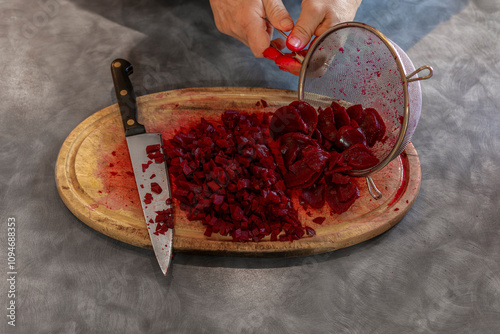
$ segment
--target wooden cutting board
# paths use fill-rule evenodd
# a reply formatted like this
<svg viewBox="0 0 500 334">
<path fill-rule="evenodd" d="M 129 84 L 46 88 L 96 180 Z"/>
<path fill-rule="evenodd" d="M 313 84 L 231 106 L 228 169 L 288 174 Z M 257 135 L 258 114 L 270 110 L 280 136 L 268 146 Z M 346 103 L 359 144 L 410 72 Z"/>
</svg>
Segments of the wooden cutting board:
<svg viewBox="0 0 500 334">
<path fill-rule="evenodd" d="M 126 144 L 118 106 L 115 104 L 95 113 L 81 123 L 72 131 L 63 144 L 57 160 L 56 171 L 57 188 L 64 203 L 83 223 L 108 236 L 132 245 L 147 248 L 152 248 L 141 208 Z M 420 163 L 415 149 L 410 142 L 404 153 L 372 177 L 384 197 L 376 201 L 368 194 L 365 179 L 357 179 L 361 196 L 349 210 L 341 215 L 331 214 L 327 204 L 320 210 L 303 210 L 295 197 L 294 203 L 304 224 L 315 229 L 317 235 L 292 242 L 269 241 L 240 243 L 219 235 L 205 236 L 201 222 L 190 222 L 178 207 L 174 206 L 174 251 L 251 256 L 296 256 L 328 252 L 362 242 L 381 234 L 396 224 L 404 217 L 415 201 L 421 184 Z M 249 112 L 270 112 L 297 99 L 297 92 L 291 91 L 256 88 L 200 88 L 175 90 L 138 97 L 139 121 L 145 125 L 148 132 L 161 132 L 165 138 L 170 138 L 183 126 L 187 127 L 193 119 L 217 120 L 225 109 L 234 109 Z M 321 226 L 312 222 L 315 217 L 327 217 Z M 261 101 L 267 101 L 266 108 Z"/>
</svg>

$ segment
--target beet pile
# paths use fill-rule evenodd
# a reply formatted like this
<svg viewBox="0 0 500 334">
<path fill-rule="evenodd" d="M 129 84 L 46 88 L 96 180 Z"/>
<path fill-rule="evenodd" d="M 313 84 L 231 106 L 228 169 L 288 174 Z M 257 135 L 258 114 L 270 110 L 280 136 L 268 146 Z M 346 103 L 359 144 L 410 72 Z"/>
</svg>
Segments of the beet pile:
<svg viewBox="0 0 500 334">
<path fill-rule="evenodd" d="M 310 227 L 302 225 L 290 197 L 294 189 L 299 189 L 301 201 L 305 207 L 322 208 L 326 201 L 334 213 L 339 214 L 347 210 L 359 196 L 359 190 L 347 172 L 352 169 L 366 169 L 378 163 L 378 159 L 371 153 L 370 148 L 385 135 L 385 125 L 376 110 L 355 105 L 346 109 L 334 101 L 328 108 L 317 110 L 305 102 L 297 101 L 277 109 L 270 121 L 267 114 L 251 114 L 230 110 L 224 112 L 219 123 L 213 124 L 203 119 L 189 130 L 184 129 L 165 142 L 164 149 L 175 188 L 171 196 L 180 202 L 180 209 L 187 212 L 187 219 L 191 221 L 201 220 L 205 228 L 205 236 L 211 236 L 213 232 L 232 237 L 234 241 L 244 242 L 253 241 L 257 242 L 269 235 L 271 240 L 290 241 L 297 240 L 306 235 L 314 235 L 315 231 Z M 318 217 L 314 221 L 320 225 L 326 218 Z"/>
<path fill-rule="evenodd" d="M 189 130 L 177 133 L 174 137 L 166 142 L 164 147 L 170 174 L 174 177 L 175 189 L 171 195 L 180 202 L 180 209 L 188 212 L 187 220 L 201 220 L 205 228 L 205 235 L 209 236 L 213 233 L 232 236 L 233 240 L 242 242 L 253 241 L 257 242 L 269 234 L 272 240 L 291 241 L 299 239 L 306 234 L 313 235 L 315 230 L 303 226 L 298 218 L 298 212 L 294 209 L 273 153 L 268 144 L 269 140 L 267 129 L 269 125 L 269 118 L 265 115 L 249 114 L 228 110 L 221 117 L 221 125 L 214 125 L 204 120 Z"/>
<path fill-rule="evenodd" d="M 309 206 L 317 209 L 328 203 L 332 211 L 338 214 L 347 211 L 359 196 L 359 189 L 346 172 L 352 169 L 361 170 L 369 168 L 377 164 L 379 160 L 371 153 L 370 148 L 384 137 L 386 128 L 382 119 L 376 110 L 372 108 L 364 108 L 360 105 L 354 105 L 346 109 L 335 101 L 328 107 L 324 109 L 320 108 L 316 109 L 304 101 L 294 101 L 289 105 L 277 109 L 270 122 L 270 135 L 279 145 L 285 170 L 283 171 L 285 184 L 288 189 L 301 189 L 300 199 L 305 207 Z"/>
</svg>

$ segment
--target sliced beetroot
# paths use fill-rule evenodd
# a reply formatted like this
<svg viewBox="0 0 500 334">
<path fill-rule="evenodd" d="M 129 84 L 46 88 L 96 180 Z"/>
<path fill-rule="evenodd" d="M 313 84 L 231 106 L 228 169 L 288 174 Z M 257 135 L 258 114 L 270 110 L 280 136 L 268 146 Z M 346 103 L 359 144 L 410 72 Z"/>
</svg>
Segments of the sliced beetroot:
<svg viewBox="0 0 500 334">
<path fill-rule="evenodd" d="M 376 142 L 380 140 L 384 137 L 386 129 L 385 123 L 377 111 L 373 108 L 366 108 L 365 111 L 366 115 L 363 121 L 359 124 L 365 135 L 367 139 L 367 143 L 369 147 L 374 146 Z"/>
<path fill-rule="evenodd" d="M 303 121 L 296 108 L 292 106 L 285 106 L 276 110 L 271 119 L 269 127 L 270 134 L 273 139 L 276 140 L 281 136 L 287 133 L 292 132 L 308 133 L 308 128 L 305 122 Z"/>
<path fill-rule="evenodd" d="M 337 148 L 342 151 L 348 148 L 353 145 L 359 144 L 366 145 L 366 138 L 363 132 L 359 128 L 355 128 L 350 125 L 346 125 L 341 127 L 338 131 L 334 142 Z"/>
<path fill-rule="evenodd" d="M 355 121 L 358 125 L 359 124 L 363 123 L 366 113 L 361 104 L 357 104 L 357 105 L 350 106 L 350 107 L 346 109 L 346 111 L 351 121 Z"/>
<path fill-rule="evenodd" d="M 297 160 L 301 158 L 301 153 L 304 148 L 308 146 L 314 146 L 319 147 L 316 141 L 306 135 L 299 133 L 288 133 L 279 138 L 280 151 L 283 157 L 283 160 L 286 167 L 287 168 Z"/>
<path fill-rule="evenodd" d="M 289 171 L 284 177 L 285 185 L 289 188 L 298 188 L 298 189 L 306 187 L 305 185 L 311 183 L 311 179 L 313 179 L 312 183 L 319 177 L 319 173 L 310 168 L 303 160 L 301 160 L 296 162 L 290 166 Z"/>
<path fill-rule="evenodd" d="M 346 202 L 350 200 L 354 197 L 359 199 L 359 190 L 355 184 L 351 182 L 349 182 L 345 184 L 338 184 L 336 185 L 338 198 L 340 202 Z"/>
<path fill-rule="evenodd" d="M 326 186 L 324 182 L 319 182 L 314 184 L 310 187 L 302 190 L 302 192 L 300 196 L 302 200 L 306 203 L 311 207 L 315 209 L 321 209 L 325 203 L 325 192 Z"/>
<path fill-rule="evenodd" d="M 362 170 L 367 169 L 374 166 L 380 162 L 371 152 L 369 148 L 364 145 L 360 144 L 356 144 L 343 151 L 342 154 L 347 165 L 352 167 L 354 169 L 358 170 Z"/>
<path fill-rule="evenodd" d="M 349 175 L 343 174 L 340 172 L 335 172 L 324 176 L 327 184 L 346 184 L 350 182 L 351 181 L 351 177 Z"/>
<path fill-rule="evenodd" d="M 308 103 L 304 101 L 295 101 L 289 104 L 294 107 L 298 110 L 299 114 L 308 127 L 308 134 L 311 135 L 316 128 L 317 127 L 318 119 L 318 115 L 314 107 L 313 107 Z"/>
<path fill-rule="evenodd" d="M 341 214 L 349 209 L 358 197 L 356 197 L 356 194 L 343 203 L 339 198 L 340 194 L 340 185 L 331 184 L 327 186 L 326 192 L 325 199 L 328 204 L 333 212 L 337 214 Z"/>
<path fill-rule="evenodd" d="M 319 113 L 318 117 L 318 121 L 317 128 L 320 132 L 324 138 L 332 142 L 335 140 L 336 132 L 337 134 L 337 129 L 333 112 L 333 110 L 331 107 L 327 107 Z"/>
<path fill-rule="evenodd" d="M 315 146 L 308 146 L 302 150 L 302 159 L 308 167 L 317 172 L 321 172 L 323 169 L 327 160 L 329 159 L 330 155 L 329 153 Z"/>
<path fill-rule="evenodd" d="M 333 112 L 336 125 L 337 129 L 340 129 L 342 126 L 349 125 L 351 121 L 349 116 L 347 113 L 346 109 L 338 103 L 334 101 L 333 103 L 332 101 L 331 107 Z"/>
</svg>

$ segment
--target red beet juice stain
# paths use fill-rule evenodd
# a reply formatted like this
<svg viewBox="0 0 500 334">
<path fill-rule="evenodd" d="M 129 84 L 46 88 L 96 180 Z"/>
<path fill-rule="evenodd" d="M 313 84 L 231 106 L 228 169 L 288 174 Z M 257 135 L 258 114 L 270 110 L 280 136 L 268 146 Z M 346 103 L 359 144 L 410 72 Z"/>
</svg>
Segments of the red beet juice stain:
<svg viewBox="0 0 500 334">
<path fill-rule="evenodd" d="M 104 195 L 95 200 L 97 203 L 111 210 L 129 209 L 131 207 L 136 207 L 140 208 L 140 201 L 134 176 L 133 169 L 125 139 L 110 151 L 103 152 L 99 158 L 96 175 L 103 184 L 103 188 L 97 192 Z"/>
</svg>

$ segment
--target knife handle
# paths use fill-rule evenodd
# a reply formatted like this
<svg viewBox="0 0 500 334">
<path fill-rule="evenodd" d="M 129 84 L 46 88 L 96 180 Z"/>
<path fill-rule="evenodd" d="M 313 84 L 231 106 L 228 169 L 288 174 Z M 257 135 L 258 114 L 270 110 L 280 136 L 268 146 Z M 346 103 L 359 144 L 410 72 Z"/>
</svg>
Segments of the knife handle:
<svg viewBox="0 0 500 334">
<path fill-rule="evenodd" d="M 137 109 L 135 93 L 129 77 L 133 72 L 133 66 L 127 60 L 121 59 L 116 59 L 111 64 L 111 70 L 116 94 L 121 114 L 122 120 L 125 130 L 125 136 L 129 136 L 138 134 L 145 133 L 145 127 L 137 121 Z"/>
</svg>

